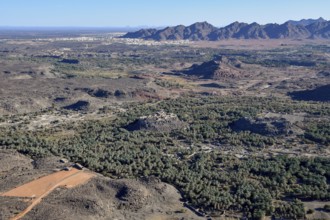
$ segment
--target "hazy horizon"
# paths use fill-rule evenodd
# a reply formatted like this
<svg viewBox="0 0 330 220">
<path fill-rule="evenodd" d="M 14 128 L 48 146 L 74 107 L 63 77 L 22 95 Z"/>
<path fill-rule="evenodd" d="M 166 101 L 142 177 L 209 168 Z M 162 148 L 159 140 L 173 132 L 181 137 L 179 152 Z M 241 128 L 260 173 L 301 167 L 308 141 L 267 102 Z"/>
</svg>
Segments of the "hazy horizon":
<svg viewBox="0 0 330 220">
<path fill-rule="evenodd" d="M 149 28 L 162 29 L 171 26 L 175 26 L 180 25 L 182 24 L 174 24 L 176 25 L 155 26 L 142 25 L 136 26 L 1 26 L 0 24 L 0 30 L 20 30 L 25 31 L 23 30 L 30 31 L 28 30 L 39 31 L 45 31 L 50 30 L 48 31 L 57 30 L 64 31 L 68 30 L 72 31 L 89 30 L 101 30 L 122 31 L 134 31 L 139 30 L 145 28 Z M 293 20 L 298 21 L 304 19 L 318 19 L 322 17 L 317 17 L 319 18 L 309 18 L 293 19 L 289 19 L 286 21 Z M 232 22 L 222 26 L 218 26 L 214 25 L 216 27 L 221 28 L 231 24 L 231 23 L 236 22 L 236 21 Z M 213 24 L 207 21 L 197 21 L 186 26 L 191 25 L 197 22 L 207 22 L 213 25 Z M 243 21 L 237 21 L 238 22 L 245 22 Z M 272 23 L 276 23 L 274 22 L 269 22 Z M 281 24 L 283 23 L 279 23 L 277 24 Z"/>
<path fill-rule="evenodd" d="M 60 0 L 52 2 L 47 2 L 39 0 L 13 0 L 2 3 L 2 7 L 3 11 L 0 15 L 0 27 L 15 27 L 24 28 L 29 27 L 40 28 L 45 27 L 49 28 L 54 27 L 68 28 L 72 27 L 81 28 L 116 28 L 161 27 L 172 26 L 181 24 L 185 25 L 189 25 L 196 22 L 206 21 L 217 27 L 222 27 L 236 21 L 249 23 L 256 22 L 261 24 L 272 23 L 283 23 L 288 20 L 296 20 L 322 17 L 327 20 L 330 20 L 328 10 L 330 3 L 320 0 L 315 0 L 312 2 L 308 0 L 290 0 L 289 2 L 284 0 L 272 0 L 268 1 L 252 0 L 248 1 L 240 0 L 225 1 L 221 0 L 215 2 L 211 0 L 205 0 L 202 2 L 195 0 L 186 1 L 188 0 L 177 1 L 171 0 L 159 2 L 154 2 L 146 0 L 135 1 L 131 0 L 125 0 L 118 2 L 111 2 L 104 0 L 96 0 L 92 2 L 85 0 L 74 0 L 68 1 Z"/>
</svg>

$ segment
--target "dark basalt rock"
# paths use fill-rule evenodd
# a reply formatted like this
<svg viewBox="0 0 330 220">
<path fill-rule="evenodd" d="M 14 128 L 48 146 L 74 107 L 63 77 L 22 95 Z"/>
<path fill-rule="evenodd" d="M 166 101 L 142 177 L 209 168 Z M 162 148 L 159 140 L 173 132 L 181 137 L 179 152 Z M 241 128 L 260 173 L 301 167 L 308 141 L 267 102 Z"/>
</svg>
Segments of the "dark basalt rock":
<svg viewBox="0 0 330 220">
<path fill-rule="evenodd" d="M 227 87 L 222 85 L 221 85 L 217 83 L 208 83 L 204 84 L 200 84 L 200 86 L 209 88 L 213 88 L 222 89 Z"/>
<path fill-rule="evenodd" d="M 54 102 L 62 102 L 66 100 L 66 98 L 64 97 L 56 97 L 54 100 Z"/>
<path fill-rule="evenodd" d="M 120 98 L 121 97 L 125 97 L 127 94 L 125 91 L 121 90 L 116 90 L 114 94 L 116 97 Z"/>
<path fill-rule="evenodd" d="M 112 92 L 107 91 L 102 89 L 98 89 L 94 91 L 92 91 L 94 92 L 90 94 L 90 95 L 100 98 L 107 98 L 112 95 Z"/>
<path fill-rule="evenodd" d="M 83 111 L 88 110 L 88 109 L 90 105 L 91 104 L 87 101 L 83 101 L 81 100 L 75 103 L 64 107 L 64 109 L 76 111 Z"/>
<path fill-rule="evenodd" d="M 79 60 L 75 59 L 64 59 L 59 62 L 70 64 L 79 64 Z"/>
</svg>

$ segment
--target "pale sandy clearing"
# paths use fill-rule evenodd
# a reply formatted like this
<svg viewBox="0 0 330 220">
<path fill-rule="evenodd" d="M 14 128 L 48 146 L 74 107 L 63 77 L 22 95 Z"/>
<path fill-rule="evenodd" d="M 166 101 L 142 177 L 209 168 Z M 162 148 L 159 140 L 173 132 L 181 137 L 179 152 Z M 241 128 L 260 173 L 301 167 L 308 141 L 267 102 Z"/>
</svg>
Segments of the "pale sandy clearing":
<svg viewBox="0 0 330 220">
<path fill-rule="evenodd" d="M 60 171 L 38 179 L 30 182 L 26 184 L 20 186 L 2 194 L 2 196 L 23 197 L 38 197 L 44 194 L 45 193 L 55 185 L 62 181 L 66 178 L 71 176 L 76 173 L 81 172 L 77 169 L 73 169 L 69 171 Z"/>
<path fill-rule="evenodd" d="M 20 197 L 29 197 L 33 198 L 32 203 L 24 210 L 16 216 L 11 219 L 13 220 L 17 220 L 23 217 L 30 211 L 38 204 L 42 201 L 42 199 L 58 187 L 63 186 L 69 188 L 71 188 L 86 182 L 94 176 L 96 175 L 85 171 L 73 168 L 69 171 L 60 171 L 35 180 L 23 185 L 2 194 L 1 196 Z"/>
</svg>

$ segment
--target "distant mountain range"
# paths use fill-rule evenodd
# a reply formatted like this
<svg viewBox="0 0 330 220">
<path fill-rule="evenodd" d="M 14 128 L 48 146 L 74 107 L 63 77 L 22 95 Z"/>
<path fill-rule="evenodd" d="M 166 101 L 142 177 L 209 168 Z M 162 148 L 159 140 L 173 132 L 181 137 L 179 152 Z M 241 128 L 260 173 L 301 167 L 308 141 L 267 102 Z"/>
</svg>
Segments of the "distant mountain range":
<svg viewBox="0 0 330 220">
<path fill-rule="evenodd" d="M 288 21 L 282 24 L 271 24 L 261 25 L 257 23 L 246 24 L 248 23 L 235 22 L 225 27 L 218 28 L 206 22 L 198 22 L 188 26 L 180 25 L 172 27 L 167 27 L 161 30 L 155 29 L 142 29 L 138 31 L 125 34 L 122 38 L 133 38 L 162 41 L 163 40 L 185 40 L 200 41 L 198 40 L 214 41 L 226 39 L 304 39 L 308 38 L 313 39 L 330 39 L 330 21 L 325 20 L 322 18 L 317 19 L 305 19 L 298 21 Z"/>
<path fill-rule="evenodd" d="M 306 26 L 316 22 L 326 22 L 326 20 L 321 17 L 318 19 L 303 19 L 298 21 L 290 20 L 288 22 L 294 25 L 299 25 Z"/>
</svg>

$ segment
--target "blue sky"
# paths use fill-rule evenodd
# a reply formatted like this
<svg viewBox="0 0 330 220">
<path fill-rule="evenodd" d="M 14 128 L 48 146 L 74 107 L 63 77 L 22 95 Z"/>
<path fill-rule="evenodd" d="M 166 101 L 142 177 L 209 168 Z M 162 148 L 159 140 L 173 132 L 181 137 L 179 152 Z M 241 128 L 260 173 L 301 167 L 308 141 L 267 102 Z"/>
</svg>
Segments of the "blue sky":
<svg viewBox="0 0 330 220">
<path fill-rule="evenodd" d="M 151 26 L 162 26 L 182 24 L 188 25 L 198 21 L 207 21 L 216 26 L 223 26 L 235 21 L 239 21 L 251 23 L 255 21 L 262 24 L 267 23 L 282 23 L 290 19 L 317 18 L 321 16 L 330 21 L 330 0 L 165 0 L 70 0 L 0 0 L 0 26 L 77 26 L 98 27 Z"/>
</svg>

